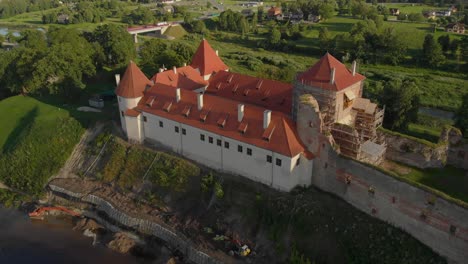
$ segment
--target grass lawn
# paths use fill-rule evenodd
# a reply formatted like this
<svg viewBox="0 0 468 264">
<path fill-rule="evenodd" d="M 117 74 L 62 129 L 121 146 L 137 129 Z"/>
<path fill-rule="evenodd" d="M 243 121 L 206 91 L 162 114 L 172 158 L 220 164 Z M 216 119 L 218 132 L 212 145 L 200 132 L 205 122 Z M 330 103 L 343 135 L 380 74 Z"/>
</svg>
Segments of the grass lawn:
<svg viewBox="0 0 468 264">
<path fill-rule="evenodd" d="M 79 140 L 88 122 L 100 115 L 77 112 L 72 106 L 59 106 L 55 101 L 44 98 L 37 99 L 20 95 L 8 98 L 0 101 L 0 180 L 10 186 L 36 196 L 41 193 L 48 178 L 58 171 L 67 159 L 75 145 Z"/>
<path fill-rule="evenodd" d="M 415 13 L 421 13 L 424 11 L 435 10 L 433 11 L 440 10 L 447 10 L 447 8 L 434 7 L 432 6 L 422 4 L 398 3 L 391 3 L 387 4 L 383 4 L 388 8 L 398 8 L 400 11 L 400 13 L 406 13 L 404 14 Z"/>
<path fill-rule="evenodd" d="M 177 26 L 172 26 L 167 29 L 164 33 L 164 35 L 174 37 L 175 39 L 179 39 L 186 35 L 187 33 L 187 32 L 182 26 L 176 25 Z"/>
<path fill-rule="evenodd" d="M 410 180 L 430 187 L 443 192 L 454 198 L 461 200 L 468 203 L 468 175 L 465 170 L 449 166 L 443 167 L 445 168 L 420 169 L 404 165 L 399 163 L 395 166 L 401 167 L 396 172 L 401 176 Z"/>
</svg>

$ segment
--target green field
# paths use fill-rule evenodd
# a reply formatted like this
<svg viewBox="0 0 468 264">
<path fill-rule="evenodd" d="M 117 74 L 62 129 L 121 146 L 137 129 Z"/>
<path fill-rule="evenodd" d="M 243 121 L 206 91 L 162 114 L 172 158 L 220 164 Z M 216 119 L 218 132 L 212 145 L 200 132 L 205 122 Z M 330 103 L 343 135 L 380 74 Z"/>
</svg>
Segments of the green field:
<svg viewBox="0 0 468 264">
<path fill-rule="evenodd" d="M 59 170 L 65 162 L 84 131 L 90 120 L 99 115 L 83 113 L 73 110 L 71 106 L 59 106 L 44 98 L 38 99 L 19 95 L 5 99 L 0 102 L 0 180 L 9 186 L 34 195 L 40 194 L 47 179 Z"/>
<path fill-rule="evenodd" d="M 432 6 L 421 4 L 392 3 L 388 3 L 390 4 L 383 4 L 388 8 L 397 8 L 401 11 L 399 12 L 407 14 L 412 13 L 422 13 L 423 11 L 436 10 L 447 10 L 447 8 L 434 7 Z"/>
</svg>

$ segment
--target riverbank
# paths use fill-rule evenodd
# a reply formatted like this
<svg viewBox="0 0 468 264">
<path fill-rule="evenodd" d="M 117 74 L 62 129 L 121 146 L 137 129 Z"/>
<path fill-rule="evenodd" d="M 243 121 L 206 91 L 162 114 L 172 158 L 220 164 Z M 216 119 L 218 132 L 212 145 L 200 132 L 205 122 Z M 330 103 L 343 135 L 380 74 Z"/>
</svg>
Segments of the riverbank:
<svg viewBox="0 0 468 264">
<path fill-rule="evenodd" d="M 107 263 L 128 264 L 139 263 L 138 259 L 128 255 L 119 254 L 102 245 L 92 246 L 93 240 L 82 235 L 82 232 L 74 231 L 72 229 L 74 225 L 72 218 L 60 216 L 53 216 L 47 217 L 44 221 L 36 220 L 31 221 L 24 212 L 12 209 L 0 208 L 0 252 L 0 263 L 13 263 L 17 264 L 28 263 L 48 263 L 52 264 L 59 263 Z"/>
</svg>

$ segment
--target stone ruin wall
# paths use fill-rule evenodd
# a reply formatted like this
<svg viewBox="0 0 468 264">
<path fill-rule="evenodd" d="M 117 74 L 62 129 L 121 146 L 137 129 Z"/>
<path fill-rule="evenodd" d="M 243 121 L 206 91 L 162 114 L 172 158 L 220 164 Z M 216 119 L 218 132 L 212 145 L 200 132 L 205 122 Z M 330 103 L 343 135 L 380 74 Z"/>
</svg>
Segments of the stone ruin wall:
<svg viewBox="0 0 468 264">
<path fill-rule="evenodd" d="M 322 155 L 315 160 L 312 184 L 325 191 L 330 192 L 340 197 L 355 207 L 368 214 L 378 218 L 402 229 L 452 262 L 457 263 L 465 263 L 468 258 L 468 205 L 457 204 L 431 192 L 399 180 L 372 167 L 338 155 L 334 152 L 332 148 L 328 147 L 328 152 L 322 150 Z"/>
<path fill-rule="evenodd" d="M 426 144 L 413 138 L 387 132 L 382 130 L 378 130 L 379 137 L 385 138 L 387 146 L 386 158 L 395 161 L 410 165 L 415 167 L 424 169 L 429 168 L 441 168 L 448 164 L 459 168 L 468 169 L 468 143 L 463 141 L 460 131 L 455 128 L 447 128 L 442 131 L 439 139 L 439 143 L 435 144 Z"/>
<path fill-rule="evenodd" d="M 362 211 L 402 229 L 453 263 L 465 263 L 468 258 L 468 205 L 460 201 L 449 200 L 436 192 L 422 186 L 418 187 L 388 175 L 376 168 L 339 155 L 334 148 L 333 138 L 320 133 L 320 122 L 321 118 L 315 102 L 304 96 L 298 108 L 298 133 L 310 151 L 316 154 L 314 161 L 312 177 L 312 184 L 318 188 L 336 195 Z"/>
</svg>

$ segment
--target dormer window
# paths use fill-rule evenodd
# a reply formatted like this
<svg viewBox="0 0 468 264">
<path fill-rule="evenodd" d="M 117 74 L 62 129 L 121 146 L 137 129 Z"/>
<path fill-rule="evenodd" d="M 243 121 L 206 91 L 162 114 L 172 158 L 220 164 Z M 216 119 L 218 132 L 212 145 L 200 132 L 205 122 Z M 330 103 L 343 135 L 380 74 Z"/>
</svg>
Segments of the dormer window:
<svg viewBox="0 0 468 264">
<path fill-rule="evenodd" d="M 238 130 L 241 134 L 245 134 L 248 126 L 248 123 L 246 122 L 241 122 L 239 126 L 238 125 Z"/>
<path fill-rule="evenodd" d="M 152 107 L 156 98 L 155 96 L 150 96 L 146 101 L 145 103 L 147 105 L 145 106 Z"/>
<path fill-rule="evenodd" d="M 217 123 L 219 127 L 224 128 L 227 120 L 228 116 L 227 114 L 223 114 L 218 120 Z"/>
<path fill-rule="evenodd" d="M 261 87 L 263 83 L 263 80 L 259 80 L 256 85 L 256 89 L 259 90 Z"/>
<path fill-rule="evenodd" d="M 244 91 L 243 95 L 246 96 L 249 94 L 250 90 L 251 89 L 248 89 L 244 90 Z"/>
<path fill-rule="evenodd" d="M 233 88 L 232 91 L 234 93 L 236 93 L 239 86 L 237 83 Z"/>
<path fill-rule="evenodd" d="M 234 76 L 232 73 L 228 78 L 227 81 L 227 83 L 230 83 L 232 80 Z"/>
<path fill-rule="evenodd" d="M 185 107 L 182 112 L 182 114 L 186 117 L 188 117 L 190 113 L 191 109 L 191 106 L 185 106 Z"/>
<path fill-rule="evenodd" d="M 200 115 L 200 120 L 201 122 L 205 122 L 208 114 L 210 112 L 205 110 L 201 112 Z"/>
<path fill-rule="evenodd" d="M 169 112 L 171 108 L 172 104 L 172 102 L 166 102 L 163 107 L 163 110 L 167 112 Z"/>
<path fill-rule="evenodd" d="M 262 139 L 269 142 L 274 131 L 275 127 L 275 126 L 270 125 L 267 129 L 265 129 L 264 133 L 262 135 Z"/>
</svg>

